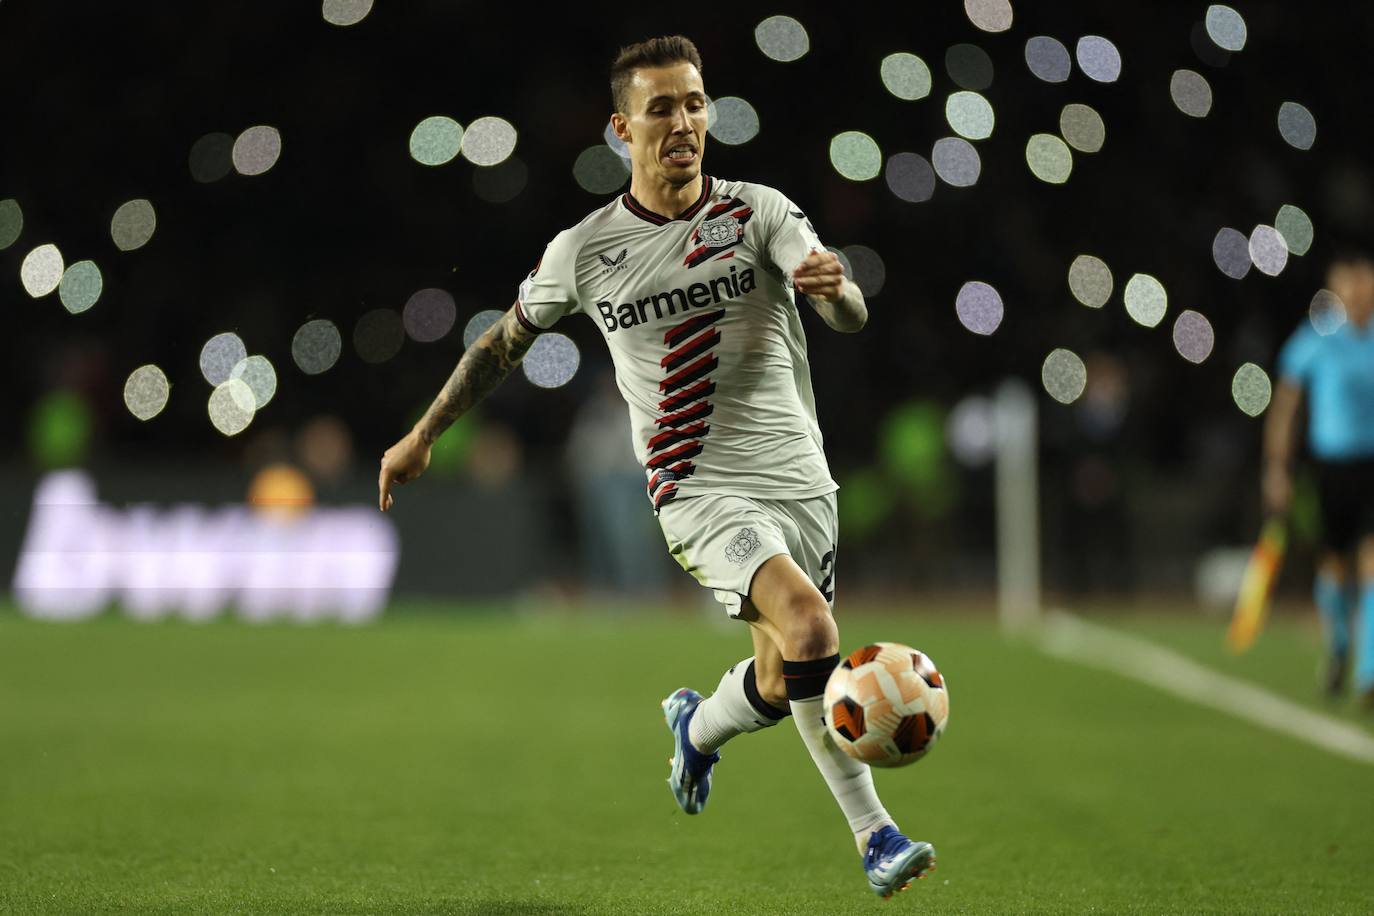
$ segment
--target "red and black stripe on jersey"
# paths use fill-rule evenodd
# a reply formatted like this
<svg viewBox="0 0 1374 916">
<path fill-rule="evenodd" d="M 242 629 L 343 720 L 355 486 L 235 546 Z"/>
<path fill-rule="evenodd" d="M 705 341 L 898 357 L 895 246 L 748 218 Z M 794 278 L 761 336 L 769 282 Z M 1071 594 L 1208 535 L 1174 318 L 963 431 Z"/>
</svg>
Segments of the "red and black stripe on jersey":
<svg viewBox="0 0 1374 916">
<path fill-rule="evenodd" d="M 659 393 L 664 396 L 657 404 L 661 415 L 655 422 L 659 430 L 647 443 L 648 458 L 647 467 L 652 473 L 648 482 L 648 493 L 656 510 L 676 497 L 678 491 L 676 482 L 692 475 L 696 465 L 691 461 L 703 451 L 703 439 L 710 433 L 710 425 L 704 421 L 715 409 L 708 399 L 715 390 L 715 384 L 708 375 L 718 366 L 718 358 L 713 351 L 721 336 L 716 324 L 725 316 L 724 308 L 712 312 L 696 315 L 669 329 L 664 336 L 664 343 L 670 350 L 660 361 L 666 376 L 659 382 Z"/>
<path fill-rule="evenodd" d="M 684 265 L 690 269 L 712 259 L 738 245 L 743 241 L 746 225 L 753 213 L 752 208 L 737 197 L 731 197 L 715 205 L 706 214 L 702 222 L 693 231 L 690 241 L 692 248 L 684 260 Z M 710 235 L 711 231 L 710 222 L 723 219 L 734 218 L 733 238 L 723 241 L 717 238 L 703 240 L 703 228 Z"/>
</svg>

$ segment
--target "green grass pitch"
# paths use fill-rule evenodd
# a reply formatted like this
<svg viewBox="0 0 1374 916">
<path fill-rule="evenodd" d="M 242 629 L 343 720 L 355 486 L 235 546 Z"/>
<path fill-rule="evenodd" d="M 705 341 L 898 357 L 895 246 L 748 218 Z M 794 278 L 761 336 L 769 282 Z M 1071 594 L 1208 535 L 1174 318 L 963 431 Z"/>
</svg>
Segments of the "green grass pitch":
<svg viewBox="0 0 1374 916">
<path fill-rule="evenodd" d="M 746 629 L 681 614 L 547 616 L 405 609 L 365 628 L 135 623 L 111 615 L 82 625 L 44 625 L 0 610 L 0 912 L 615 914 L 694 913 L 1369 913 L 1374 907 L 1374 769 L 1174 699 L 1146 686 L 1048 657 L 1029 644 L 1000 637 L 991 620 L 908 608 L 840 618 L 845 649 L 876 638 L 909 642 L 932 655 L 949 681 L 952 709 L 949 729 L 928 758 L 905 770 L 877 773 L 879 791 L 905 831 L 938 847 L 939 870 L 888 903 L 869 892 L 848 831 L 791 724 L 735 740 L 723 750 L 709 807 L 698 817 L 682 816 L 664 782 L 671 743 L 657 704 L 684 683 L 709 693 L 724 667 L 749 653 Z M 1315 643 L 1308 628 L 1277 622 L 1251 657 L 1222 665 L 1217 623 L 1178 618 L 1139 624 L 1138 631 L 1312 704 Z"/>
</svg>

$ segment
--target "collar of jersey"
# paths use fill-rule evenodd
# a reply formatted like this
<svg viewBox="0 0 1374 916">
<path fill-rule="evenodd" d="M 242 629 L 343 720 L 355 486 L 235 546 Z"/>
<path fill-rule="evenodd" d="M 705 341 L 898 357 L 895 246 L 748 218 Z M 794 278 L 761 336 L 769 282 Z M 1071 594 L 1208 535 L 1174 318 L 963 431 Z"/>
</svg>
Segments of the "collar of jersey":
<svg viewBox="0 0 1374 916">
<path fill-rule="evenodd" d="M 689 208 L 676 218 L 670 218 L 652 211 L 642 205 L 627 191 L 621 198 L 624 208 L 634 215 L 646 221 L 656 225 L 665 225 L 676 220 L 688 220 L 697 214 L 709 198 L 712 181 L 710 175 L 703 175 L 702 190 L 698 198 Z"/>
</svg>

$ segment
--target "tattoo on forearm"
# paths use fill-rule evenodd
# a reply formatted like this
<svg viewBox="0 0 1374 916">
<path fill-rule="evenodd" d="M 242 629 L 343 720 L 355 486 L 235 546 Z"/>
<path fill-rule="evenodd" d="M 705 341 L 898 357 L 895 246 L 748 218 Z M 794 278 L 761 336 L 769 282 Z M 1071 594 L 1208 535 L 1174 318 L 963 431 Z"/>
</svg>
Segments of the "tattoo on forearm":
<svg viewBox="0 0 1374 916">
<path fill-rule="evenodd" d="M 455 421 L 494 390 L 514 370 L 536 339 L 535 335 L 522 326 L 513 311 L 508 311 L 465 352 L 444 387 L 418 425 L 422 436 L 431 444 Z"/>
</svg>

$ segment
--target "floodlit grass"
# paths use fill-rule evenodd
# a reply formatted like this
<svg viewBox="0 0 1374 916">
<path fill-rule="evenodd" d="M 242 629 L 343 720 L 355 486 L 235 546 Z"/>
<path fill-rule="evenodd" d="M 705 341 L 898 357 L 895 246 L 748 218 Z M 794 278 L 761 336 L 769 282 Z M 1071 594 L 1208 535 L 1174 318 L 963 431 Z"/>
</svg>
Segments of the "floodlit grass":
<svg viewBox="0 0 1374 916">
<path fill-rule="evenodd" d="M 112 615 L 80 625 L 40 625 L 0 611 L 0 912 L 447 912 L 471 914 L 825 913 L 877 911 L 846 827 L 790 723 L 725 747 L 708 809 L 696 818 L 680 814 L 664 782 L 671 743 L 657 704 L 676 686 L 712 690 L 723 668 L 750 652 L 745 627 L 717 628 L 693 616 L 513 615 L 495 611 L 439 612 L 401 612 L 365 628 L 132 623 Z M 873 638 L 906 641 L 930 653 L 950 682 L 950 729 L 928 758 L 906 770 L 876 774 L 883 799 L 907 833 L 936 844 L 940 868 L 882 911 L 953 913 L 1365 913 L 1374 907 L 1374 770 L 1130 682 L 1048 657 L 1026 642 L 1004 640 L 986 617 L 895 613 L 840 619 L 846 650 Z M 1316 645 L 1302 626 L 1281 623 L 1227 673 L 1310 693 Z M 1188 651 L 1205 652 L 1198 621 L 1132 618 L 1119 624 Z"/>
</svg>

